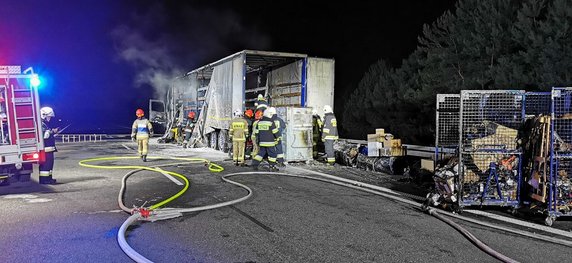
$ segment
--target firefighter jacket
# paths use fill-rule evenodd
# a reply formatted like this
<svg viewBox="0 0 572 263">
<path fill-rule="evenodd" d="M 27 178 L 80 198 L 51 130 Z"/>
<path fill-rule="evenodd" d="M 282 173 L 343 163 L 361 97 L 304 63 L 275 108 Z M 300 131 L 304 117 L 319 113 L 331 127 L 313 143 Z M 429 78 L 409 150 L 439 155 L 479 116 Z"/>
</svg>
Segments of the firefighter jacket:
<svg viewBox="0 0 572 263">
<path fill-rule="evenodd" d="M 258 142 L 257 137 L 258 139 L 257 135 L 258 131 L 257 127 L 259 120 L 255 120 L 252 125 L 251 140 L 255 143 L 256 143 Z"/>
<path fill-rule="evenodd" d="M 277 139 L 280 140 L 281 140 L 283 132 L 286 127 L 286 125 L 284 121 L 279 117 L 276 115 L 275 114 L 272 118 L 273 121 L 278 129 L 278 135 Z"/>
<path fill-rule="evenodd" d="M 324 121 L 322 133 L 322 141 L 329 140 L 337 140 L 338 138 L 337 121 L 333 113 L 326 113 L 324 116 Z"/>
<path fill-rule="evenodd" d="M 187 119 L 184 127 L 184 131 L 190 133 L 193 131 L 195 124 L 194 119 Z"/>
<path fill-rule="evenodd" d="M 141 139 L 148 138 L 153 135 L 153 127 L 150 121 L 143 117 L 135 120 L 132 126 L 132 130 L 131 137 L 133 137 L 137 136 L 138 139 Z"/>
<path fill-rule="evenodd" d="M 45 152 L 56 152 L 57 150 L 55 144 L 55 135 L 54 131 L 50 126 L 48 121 L 44 120 L 42 120 L 42 128 L 44 144 L 44 148 Z"/>
<path fill-rule="evenodd" d="M 258 139 L 259 146 L 264 147 L 272 147 L 276 145 L 276 139 L 279 135 L 278 133 L 278 129 L 272 119 L 267 117 L 263 117 L 256 125 L 255 133 Z"/>
<path fill-rule="evenodd" d="M 236 118 L 231 121 L 229 133 L 230 139 L 233 141 L 246 141 L 246 137 L 248 136 L 248 123 L 244 118 L 240 117 L 241 118 Z"/>
<path fill-rule="evenodd" d="M 314 141 L 319 141 L 322 135 L 322 128 L 323 124 L 321 119 L 319 115 L 313 115 L 312 118 L 313 133 L 313 137 Z"/>
</svg>

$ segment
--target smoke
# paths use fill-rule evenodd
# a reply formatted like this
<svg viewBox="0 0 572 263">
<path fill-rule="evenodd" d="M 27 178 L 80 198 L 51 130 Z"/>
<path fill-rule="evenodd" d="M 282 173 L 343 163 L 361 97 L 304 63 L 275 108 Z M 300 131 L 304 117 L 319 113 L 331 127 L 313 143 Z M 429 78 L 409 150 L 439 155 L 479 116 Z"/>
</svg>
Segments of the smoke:
<svg viewBox="0 0 572 263">
<path fill-rule="evenodd" d="M 269 38 L 258 32 L 255 28 L 242 25 L 240 15 L 233 11 L 222 7 L 216 9 L 209 7 L 197 7 L 182 3 L 172 4 L 165 3 L 142 4 L 140 9 L 129 14 L 127 21 L 112 30 L 111 35 L 115 43 L 118 56 L 121 60 L 129 63 L 137 72 L 133 84 L 137 87 L 145 87 L 149 85 L 153 87 L 155 98 L 163 99 L 167 89 L 171 86 L 174 79 L 189 71 L 244 49 L 266 49 L 270 43 Z"/>
</svg>

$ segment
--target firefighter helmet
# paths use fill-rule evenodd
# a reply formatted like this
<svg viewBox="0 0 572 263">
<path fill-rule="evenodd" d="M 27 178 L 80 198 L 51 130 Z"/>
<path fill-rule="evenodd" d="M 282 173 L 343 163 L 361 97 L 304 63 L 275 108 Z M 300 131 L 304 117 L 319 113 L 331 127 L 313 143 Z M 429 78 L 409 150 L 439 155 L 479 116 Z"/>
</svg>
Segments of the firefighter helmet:
<svg viewBox="0 0 572 263">
<path fill-rule="evenodd" d="M 190 111 L 188 114 L 188 118 L 193 119 L 195 118 L 195 112 L 194 111 Z"/>
<path fill-rule="evenodd" d="M 136 110 L 136 116 L 138 117 L 142 117 L 144 116 L 144 112 L 143 110 L 139 108 L 139 109 Z"/>
<path fill-rule="evenodd" d="M 319 115 L 318 114 L 318 111 L 315 109 L 312 110 L 312 115 L 315 116 Z"/>
<path fill-rule="evenodd" d="M 254 114 L 252 109 L 247 109 L 244 114 L 246 117 L 251 118 L 252 118 Z"/>
<path fill-rule="evenodd" d="M 264 100 L 264 96 L 262 94 L 258 94 L 257 99 L 260 100 Z"/>
<path fill-rule="evenodd" d="M 258 120 L 262 119 L 263 115 L 263 111 L 259 110 L 257 110 L 255 114 L 255 119 Z"/>
<path fill-rule="evenodd" d="M 275 107 L 271 107 L 267 109 L 268 113 L 270 117 L 274 115 L 276 115 L 276 109 Z"/>
<path fill-rule="evenodd" d="M 324 113 L 333 113 L 331 106 L 327 105 L 325 105 L 324 108 Z"/>
<path fill-rule="evenodd" d="M 44 107 L 40 109 L 41 117 L 43 119 L 45 119 L 47 117 L 55 117 L 55 114 L 52 108 L 50 107 Z"/>
</svg>

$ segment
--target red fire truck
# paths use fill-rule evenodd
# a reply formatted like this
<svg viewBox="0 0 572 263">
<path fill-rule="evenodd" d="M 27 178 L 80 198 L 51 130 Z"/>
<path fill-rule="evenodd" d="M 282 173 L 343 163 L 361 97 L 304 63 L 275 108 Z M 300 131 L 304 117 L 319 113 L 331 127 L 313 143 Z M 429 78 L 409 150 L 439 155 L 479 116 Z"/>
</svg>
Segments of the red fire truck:
<svg viewBox="0 0 572 263">
<path fill-rule="evenodd" d="M 39 80 L 38 75 L 34 73 L 32 68 L 28 68 L 22 72 L 21 66 L 0 66 L 0 185 L 5 185 L 11 182 L 25 181 L 29 181 L 33 168 L 33 164 L 41 162 L 45 159 L 42 133 L 41 129 L 40 106 L 38 92 Z"/>
</svg>

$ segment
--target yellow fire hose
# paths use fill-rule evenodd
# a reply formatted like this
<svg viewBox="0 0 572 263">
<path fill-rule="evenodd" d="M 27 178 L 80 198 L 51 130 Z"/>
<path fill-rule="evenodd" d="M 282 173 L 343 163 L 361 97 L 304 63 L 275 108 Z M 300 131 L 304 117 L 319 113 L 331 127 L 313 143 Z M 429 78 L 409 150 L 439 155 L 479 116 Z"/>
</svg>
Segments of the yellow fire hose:
<svg viewBox="0 0 572 263">
<path fill-rule="evenodd" d="M 104 157 L 85 159 L 80 161 L 79 165 L 84 167 L 100 169 L 141 169 L 160 173 L 164 173 L 181 178 L 185 184 L 182 190 L 181 190 L 174 195 L 160 202 L 149 207 L 148 209 L 151 210 L 161 207 L 177 198 L 186 192 L 189 187 L 190 183 L 188 179 L 184 176 L 178 173 L 167 171 L 162 169 L 145 166 L 133 165 L 116 165 L 118 166 L 88 164 L 88 163 L 95 162 L 107 161 L 116 160 L 139 159 L 139 157 L 133 156 L 126 157 L 125 155 L 120 157 Z M 166 159 L 184 161 L 199 163 L 204 163 L 208 165 L 208 169 L 212 172 L 220 172 L 224 170 L 224 168 L 203 158 L 195 158 L 173 157 L 147 157 L 150 159 Z"/>
</svg>

